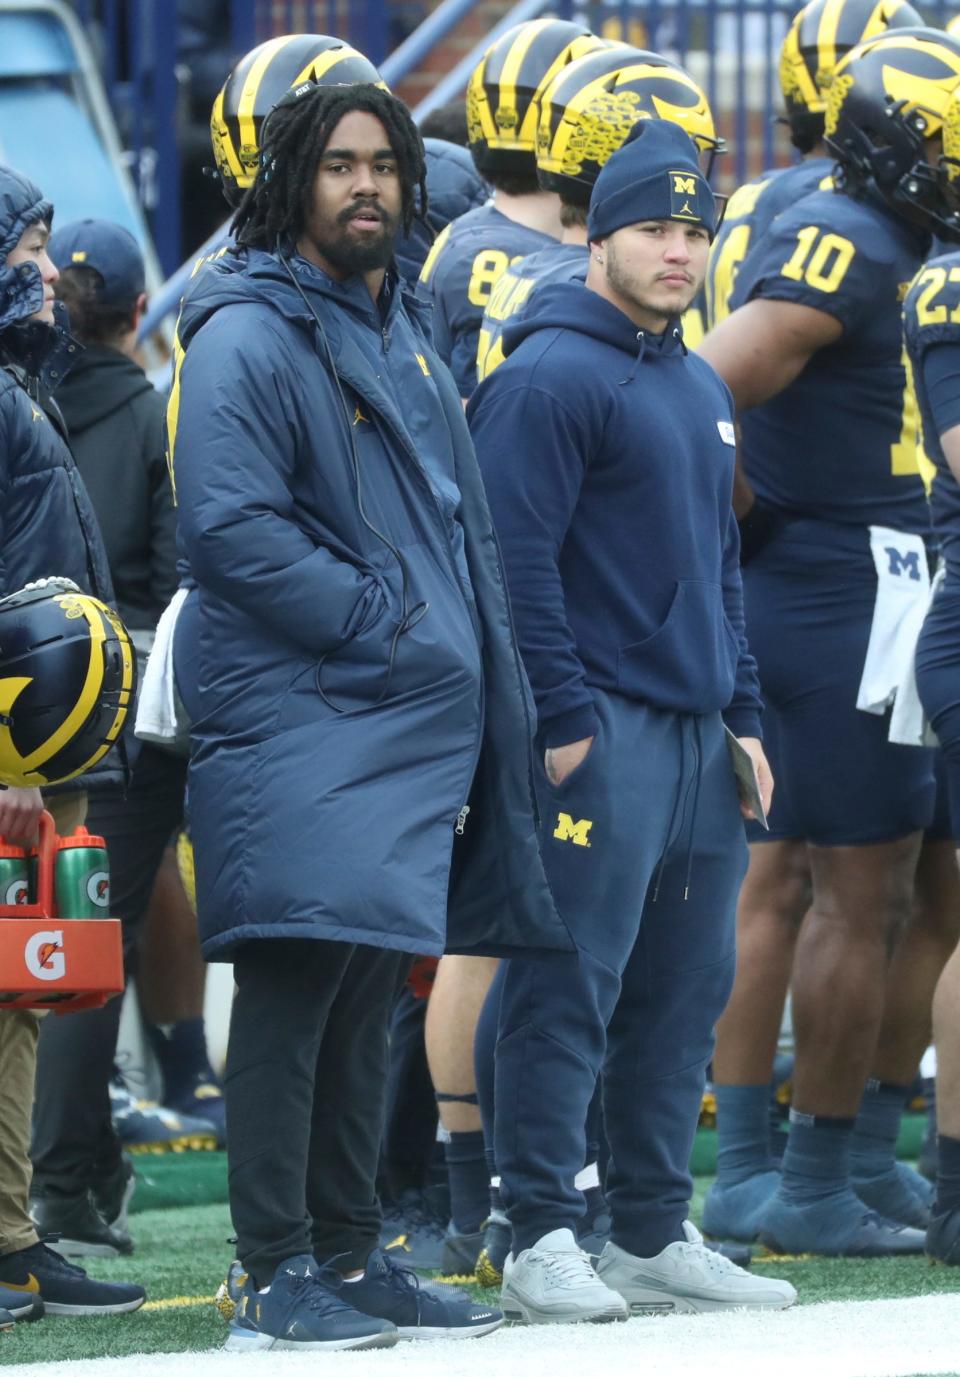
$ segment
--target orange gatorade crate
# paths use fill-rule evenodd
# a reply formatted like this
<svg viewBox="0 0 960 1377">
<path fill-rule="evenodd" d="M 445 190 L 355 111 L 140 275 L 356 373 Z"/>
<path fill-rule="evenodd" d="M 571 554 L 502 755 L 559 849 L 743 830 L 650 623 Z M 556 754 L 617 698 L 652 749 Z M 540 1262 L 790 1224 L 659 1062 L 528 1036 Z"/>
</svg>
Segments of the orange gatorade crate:
<svg viewBox="0 0 960 1377">
<path fill-rule="evenodd" d="M 45 811 L 40 820 L 40 842 L 36 854 L 36 901 L 29 902 L 27 857 L 18 849 L 0 843 L 0 865 L 5 871 L 0 889 L 0 1011 L 17 1008 L 51 1008 L 60 1013 L 99 1007 L 124 988 L 121 924 L 118 919 L 82 917 L 58 910 L 55 895 L 55 868 L 58 851 L 97 839 L 58 838 L 52 817 Z M 99 906 L 104 881 L 92 876 L 91 896 Z"/>
</svg>

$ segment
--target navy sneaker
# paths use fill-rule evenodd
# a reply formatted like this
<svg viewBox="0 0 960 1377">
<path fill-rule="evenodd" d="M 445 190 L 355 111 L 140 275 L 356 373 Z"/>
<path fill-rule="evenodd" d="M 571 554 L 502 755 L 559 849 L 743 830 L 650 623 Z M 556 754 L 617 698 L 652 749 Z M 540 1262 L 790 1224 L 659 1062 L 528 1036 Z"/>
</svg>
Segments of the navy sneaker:
<svg viewBox="0 0 960 1377">
<path fill-rule="evenodd" d="M 426 1191 L 411 1188 L 401 1192 L 396 1199 L 385 1206 L 379 1246 L 394 1255 L 404 1265 L 426 1271 L 436 1272 L 440 1270 L 446 1238 L 446 1217 L 442 1219 Z"/>
<path fill-rule="evenodd" d="M 915 1171 L 904 1164 L 895 1162 L 890 1164 L 887 1170 L 872 1176 L 851 1175 L 851 1183 L 857 1195 L 871 1210 L 896 1223 L 925 1231 L 930 1222 L 934 1187 Z"/>
<path fill-rule="evenodd" d="M 441 1275 L 447 1277 L 461 1277 L 472 1279 L 475 1275 L 478 1258 L 484 1243 L 484 1233 L 482 1228 L 474 1233 L 461 1232 L 451 1220 L 446 1229 L 439 1269 Z"/>
<path fill-rule="evenodd" d="M 118 1314 L 136 1310 L 145 1302 L 146 1294 L 143 1288 L 134 1284 L 101 1282 L 88 1277 L 82 1268 L 71 1264 L 40 1241 L 26 1249 L 0 1256 L 0 1286 L 31 1297 L 41 1297 L 46 1315 L 85 1315 Z"/>
<path fill-rule="evenodd" d="M 30 1291 L 12 1290 L 0 1284 L 0 1316 L 6 1316 L 6 1319 L 0 1318 L 0 1328 L 12 1326 L 15 1321 L 40 1319 L 44 1312 L 43 1303 L 39 1295 Z"/>
<path fill-rule="evenodd" d="M 814 1203 L 797 1204 L 777 1192 L 765 1210 L 760 1230 L 760 1241 L 772 1252 L 780 1254 L 811 1254 L 842 1257 L 889 1257 L 923 1254 L 926 1235 L 920 1230 L 898 1225 L 867 1209 L 852 1189 L 845 1189 Z"/>
<path fill-rule="evenodd" d="M 226 1147 L 226 1119 L 225 1098 L 219 1081 L 209 1072 L 202 1072 L 195 1077 L 193 1083 L 186 1087 L 180 1095 L 167 1098 L 165 1107 L 189 1122 L 206 1122 L 215 1129 L 218 1149 Z"/>
<path fill-rule="evenodd" d="M 756 1174 L 741 1181 L 727 1184 L 718 1179 L 709 1189 L 704 1202 L 702 1226 L 705 1234 L 710 1238 L 731 1240 L 748 1244 L 757 1239 L 764 1213 L 780 1182 L 780 1173 L 774 1169 Z"/>
<path fill-rule="evenodd" d="M 483 1246 L 476 1262 L 475 1273 L 477 1280 L 482 1286 L 499 1288 L 502 1284 L 504 1263 L 512 1248 L 512 1231 L 508 1218 L 502 1211 L 492 1210 L 484 1226 Z"/>
<path fill-rule="evenodd" d="M 925 1251 L 932 1262 L 955 1266 L 960 1265 L 960 1208 L 934 1214 L 927 1229 Z M 0 1296 L 0 1304 L 4 1303 Z"/>
<path fill-rule="evenodd" d="M 244 1282 L 223 1350 L 244 1353 L 268 1350 L 314 1351 L 379 1348 L 393 1346 L 398 1338 L 396 1325 L 360 1312 L 342 1300 L 338 1293 L 343 1278 L 319 1266 L 309 1253 L 288 1259 L 280 1265 L 269 1288 L 259 1293 L 249 1275 Z"/>
<path fill-rule="evenodd" d="M 401 1339 L 422 1340 L 443 1338 L 456 1339 L 478 1337 L 491 1333 L 503 1324 L 504 1318 L 500 1310 L 474 1302 L 465 1291 L 447 1284 L 422 1282 L 416 1274 L 380 1249 L 375 1249 L 368 1258 L 364 1276 L 357 1281 L 345 1283 L 343 1292 L 357 1308 L 369 1315 L 393 1322 Z"/>
</svg>

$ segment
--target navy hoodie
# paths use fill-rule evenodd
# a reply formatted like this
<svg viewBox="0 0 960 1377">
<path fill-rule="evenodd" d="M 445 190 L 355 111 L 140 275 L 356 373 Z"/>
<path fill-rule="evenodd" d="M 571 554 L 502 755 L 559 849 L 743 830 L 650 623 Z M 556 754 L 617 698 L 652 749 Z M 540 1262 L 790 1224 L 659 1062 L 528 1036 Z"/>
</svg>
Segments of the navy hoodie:
<svg viewBox="0 0 960 1377">
<path fill-rule="evenodd" d="M 759 736 L 761 706 L 756 668 L 745 641 L 737 529 L 731 506 L 734 454 L 731 396 L 706 361 L 687 352 L 677 323 L 658 336 L 638 329 L 624 313 L 579 282 L 545 287 L 503 338 L 507 359 L 478 389 L 467 412 L 503 554 L 521 649 L 537 704 L 543 746 L 560 746 L 595 733 L 594 686 L 672 712 L 704 714 L 720 711 L 736 736 Z"/>
</svg>

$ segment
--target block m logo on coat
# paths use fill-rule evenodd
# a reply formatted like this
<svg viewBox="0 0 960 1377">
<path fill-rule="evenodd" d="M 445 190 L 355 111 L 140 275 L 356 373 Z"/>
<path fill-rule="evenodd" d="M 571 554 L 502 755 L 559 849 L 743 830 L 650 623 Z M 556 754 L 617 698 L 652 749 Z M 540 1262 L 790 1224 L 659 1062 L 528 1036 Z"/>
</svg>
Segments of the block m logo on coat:
<svg viewBox="0 0 960 1377">
<path fill-rule="evenodd" d="M 590 847 L 589 834 L 594 822 L 586 819 L 575 821 L 570 814 L 559 812 L 558 821 L 553 836 L 560 841 L 569 841 L 578 846 L 585 847 Z"/>
</svg>

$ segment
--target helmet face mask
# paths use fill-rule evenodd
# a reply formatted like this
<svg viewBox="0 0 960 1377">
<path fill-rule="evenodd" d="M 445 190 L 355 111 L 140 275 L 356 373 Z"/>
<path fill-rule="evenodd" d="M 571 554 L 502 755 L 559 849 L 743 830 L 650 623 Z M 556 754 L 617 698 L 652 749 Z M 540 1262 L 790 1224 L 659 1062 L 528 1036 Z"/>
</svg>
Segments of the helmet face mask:
<svg viewBox="0 0 960 1377">
<path fill-rule="evenodd" d="M 591 55 L 572 64 L 551 83 L 541 96 L 537 144 L 538 181 L 544 189 L 559 192 L 564 201 L 586 207 L 596 178 L 611 154 L 622 146 L 634 125 L 641 119 L 667 119 L 684 128 L 708 160 L 707 177 L 716 153 L 724 148 L 723 142 L 717 138 L 713 118 L 704 93 L 678 64 L 651 53 L 627 49 Z"/>
<path fill-rule="evenodd" d="M 810 0 L 793 19 L 780 51 L 779 78 L 792 143 L 802 153 L 809 153 L 823 137 L 826 102 L 825 90 L 842 58 L 857 44 L 891 30 L 922 26 L 922 18 L 906 0 L 844 0 L 838 10 L 835 0 Z"/>
<path fill-rule="evenodd" d="M 362 82 L 386 87 L 373 64 L 343 40 L 325 35 L 294 34 L 268 40 L 244 56 L 233 69 L 216 98 L 211 115 L 211 140 L 217 173 L 227 202 L 235 208 L 255 179 L 260 166 L 263 123 L 272 109 L 288 92 L 304 83 L 323 85 L 344 85 Z"/>
<path fill-rule="evenodd" d="M 858 46 L 840 63 L 827 91 L 825 142 L 840 164 L 839 183 L 854 194 L 873 187 L 899 216 L 929 232 L 955 239 L 959 223 L 944 191 L 945 173 L 933 161 L 934 141 L 942 132 L 951 95 L 960 84 L 960 43 L 938 31 L 921 28 L 896 32 Z"/>
<path fill-rule="evenodd" d="M 32 589 L 0 599 L 0 780 L 8 786 L 31 787 L 64 782 L 86 772 L 103 757 L 119 736 L 135 696 L 136 662 L 129 635 L 116 613 L 88 594 Z"/>
<path fill-rule="evenodd" d="M 507 31 L 489 47 L 472 74 L 467 88 L 466 105 L 469 147 L 478 171 L 492 180 L 499 174 L 535 174 L 535 156 L 540 94 L 564 67 L 585 55 L 612 47 L 580 24 L 556 19 L 526 21 Z"/>
</svg>

